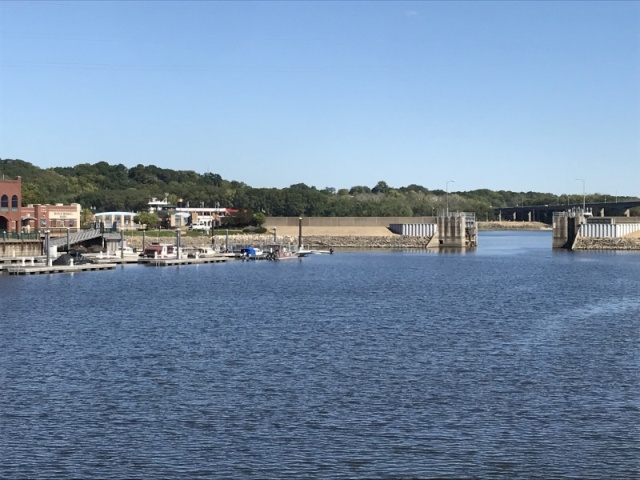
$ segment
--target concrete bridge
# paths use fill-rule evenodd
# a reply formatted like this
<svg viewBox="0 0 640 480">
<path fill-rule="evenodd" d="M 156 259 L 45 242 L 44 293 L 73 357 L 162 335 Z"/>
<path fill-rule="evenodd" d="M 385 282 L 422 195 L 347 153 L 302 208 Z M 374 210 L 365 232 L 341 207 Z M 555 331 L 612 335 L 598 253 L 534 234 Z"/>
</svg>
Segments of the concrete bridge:
<svg viewBox="0 0 640 480">
<path fill-rule="evenodd" d="M 629 209 L 636 207 L 640 207 L 640 201 L 625 201 L 621 202 L 602 202 L 578 203 L 555 205 L 532 205 L 509 207 L 500 207 L 494 208 L 495 215 L 502 221 L 508 220 L 519 221 L 536 221 L 552 225 L 554 213 L 559 212 L 577 211 L 584 208 L 587 212 L 591 212 L 595 216 L 603 217 L 606 216 L 629 216 Z"/>
</svg>

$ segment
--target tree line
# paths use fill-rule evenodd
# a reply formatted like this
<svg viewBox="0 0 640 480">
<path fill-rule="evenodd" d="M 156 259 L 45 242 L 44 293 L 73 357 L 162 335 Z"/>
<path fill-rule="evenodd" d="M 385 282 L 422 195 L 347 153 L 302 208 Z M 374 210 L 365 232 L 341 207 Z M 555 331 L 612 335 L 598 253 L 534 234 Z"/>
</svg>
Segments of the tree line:
<svg viewBox="0 0 640 480">
<path fill-rule="evenodd" d="M 416 184 L 395 188 L 382 181 L 371 187 L 361 185 L 339 190 L 329 187 L 321 189 L 301 183 L 284 188 L 255 188 L 238 181 L 223 179 L 220 175 L 211 173 L 199 174 L 195 171 L 163 169 L 152 165 L 139 165 L 129 168 L 122 164 L 111 165 L 106 162 L 43 169 L 20 159 L 0 159 L 0 172 L 7 180 L 22 176 L 22 204 L 78 203 L 95 213 L 109 211 L 145 211 L 150 198 L 168 198 L 170 203 L 194 207 L 224 207 L 271 216 L 334 216 L 338 217 L 383 216 L 431 216 L 448 207 L 450 211 L 474 212 L 481 221 L 494 219 L 493 208 L 520 205 L 550 205 L 583 202 L 583 195 L 563 195 L 535 192 L 494 191 L 487 189 L 448 193 L 441 189 L 430 189 Z M 613 195 L 587 194 L 587 202 L 614 201 Z"/>
</svg>

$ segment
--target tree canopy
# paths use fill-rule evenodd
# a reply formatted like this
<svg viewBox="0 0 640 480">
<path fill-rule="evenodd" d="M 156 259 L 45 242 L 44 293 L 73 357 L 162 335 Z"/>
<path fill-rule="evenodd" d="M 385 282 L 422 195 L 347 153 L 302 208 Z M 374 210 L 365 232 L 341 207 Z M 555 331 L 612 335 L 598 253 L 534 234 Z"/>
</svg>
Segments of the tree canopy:
<svg viewBox="0 0 640 480">
<path fill-rule="evenodd" d="M 395 189 L 382 180 L 372 187 L 360 185 L 352 186 L 349 190 L 326 187 L 320 190 L 302 183 L 283 188 L 253 188 L 241 182 L 223 179 L 220 175 L 211 173 L 199 174 L 195 171 L 162 169 L 153 165 L 128 168 L 124 164 L 112 165 L 105 162 L 43 169 L 22 160 L 0 159 L 0 173 L 7 178 L 22 177 L 22 205 L 41 203 L 77 203 L 96 212 L 111 211 L 145 211 L 150 198 L 181 199 L 193 206 L 221 206 L 261 216 L 430 216 L 445 208 L 448 194 L 440 189 L 432 190 L 415 184 Z M 464 192 L 448 192 L 449 210 L 474 212 L 481 219 L 493 219 L 493 208 L 506 206 L 578 203 L 582 201 L 582 195 L 558 196 L 550 193 L 479 190 Z M 594 194 L 587 196 L 587 202 L 613 200 L 613 195 Z"/>
</svg>

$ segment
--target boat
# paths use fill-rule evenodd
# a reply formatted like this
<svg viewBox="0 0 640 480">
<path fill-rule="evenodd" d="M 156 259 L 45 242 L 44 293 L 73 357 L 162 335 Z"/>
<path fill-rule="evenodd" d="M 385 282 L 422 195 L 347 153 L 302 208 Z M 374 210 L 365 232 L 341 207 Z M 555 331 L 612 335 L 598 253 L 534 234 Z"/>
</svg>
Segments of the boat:
<svg viewBox="0 0 640 480">
<path fill-rule="evenodd" d="M 310 255 L 323 254 L 333 254 L 334 251 L 332 247 L 328 250 L 310 249 L 305 249 L 302 245 L 297 251 L 297 255 L 301 257 L 302 257 Z"/>
<path fill-rule="evenodd" d="M 300 256 L 289 248 L 277 245 L 269 249 L 265 256 L 269 260 L 279 261 L 300 258 Z"/>
<path fill-rule="evenodd" d="M 208 247 L 198 247 L 194 248 L 188 249 L 186 253 L 188 258 L 208 258 L 220 255 L 214 248 Z"/>
<path fill-rule="evenodd" d="M 154 242 L 146 246 L 141 256 L 141 257 L 146 258 L 177 258 L 178 249 L 175 245 L 167 243 L 158 243 Z M 181 247 L 180 252 L 180 257 L 184 257 L 184 251 Z"/>
<path fill-rule="evenodd" d="M 123 246 L 125 247 L 118 248 L 115 252 L 111 252 L 112 255 L 119 258 L 137 258 L 140 256 L 140 252 L 133 248 L 128 246 Z"/>
<path fill-rule="evenodd" d="M 128 246 L 124 246 L 124 248 L 120 247 L 114 251 L 107 251 L 105 252 L 101 251 L 97 253 L 87 254 L 84 256 L 92 261 L 96 260 L 111 259 L 119 259 L 132 260 L 137 259 L 142 255 L 135 249 Z"/>
<path fill-rule="evenodd" d="M 266 258 L 266 254 L 261 248 L 253 246 L 249 246 L 240 250 L 240 258 L 243 260 L 254 260 Z"/>
</svg>

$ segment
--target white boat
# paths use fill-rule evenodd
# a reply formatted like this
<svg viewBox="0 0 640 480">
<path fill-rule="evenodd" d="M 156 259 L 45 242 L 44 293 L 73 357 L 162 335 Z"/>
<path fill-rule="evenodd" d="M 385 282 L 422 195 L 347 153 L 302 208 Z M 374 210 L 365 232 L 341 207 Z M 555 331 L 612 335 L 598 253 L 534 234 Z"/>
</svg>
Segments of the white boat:
<svg viewBox="0 0 640 480">
<path fill-rule="evenodd" d="M 321 254 L 333 254 L 333 247 L 328 250 L 310 249 L 306 249 L 302 246 L 301 248 L 297 250 L 296 254 L 300 257 L 302 257 L 310 255 Z"/>
<path fill-rule="evenodd" d="M 214 248 L 208 247 L 200 247 L 188 249 L 186 253 L 188 258 L 208 258 L 220 255 Z"/>
<path fill-rule="evenodd" d="M 266 254 L 266 258 L 269 260 L 276 260 L 276 261 L 293 259 L 301 257 L 297 253 L 288 248 L 284 246 L 276 245 L 277 246 L 272 246 Z"/>
<path fill-rule="evenodd" d="M 140 252 L 137 252 L 136 249 L 132 249 L 134 248 L 128 246 L 124 246 L 123 248 L 119 248 L 113 253 L 117 257 L 122 257 L 124 256 L 125 258 L 130 257 L 128 258 L 136 257 L 136 258 L 140 256 Z"/>
<path fill-rule="evenodd" d="M 128 259 L 126 260 L 138 259 L 140 256 L 140 252 L 138 252 L 134 249 L 128 246 L 126 246 L 123 248 L 120 247 L 114 251 L 110 251 L 100 252 L 96 254 L 86 254 L 85 257 L 92 259 L 102 260 L 103 259 Z"/>
</svg>

